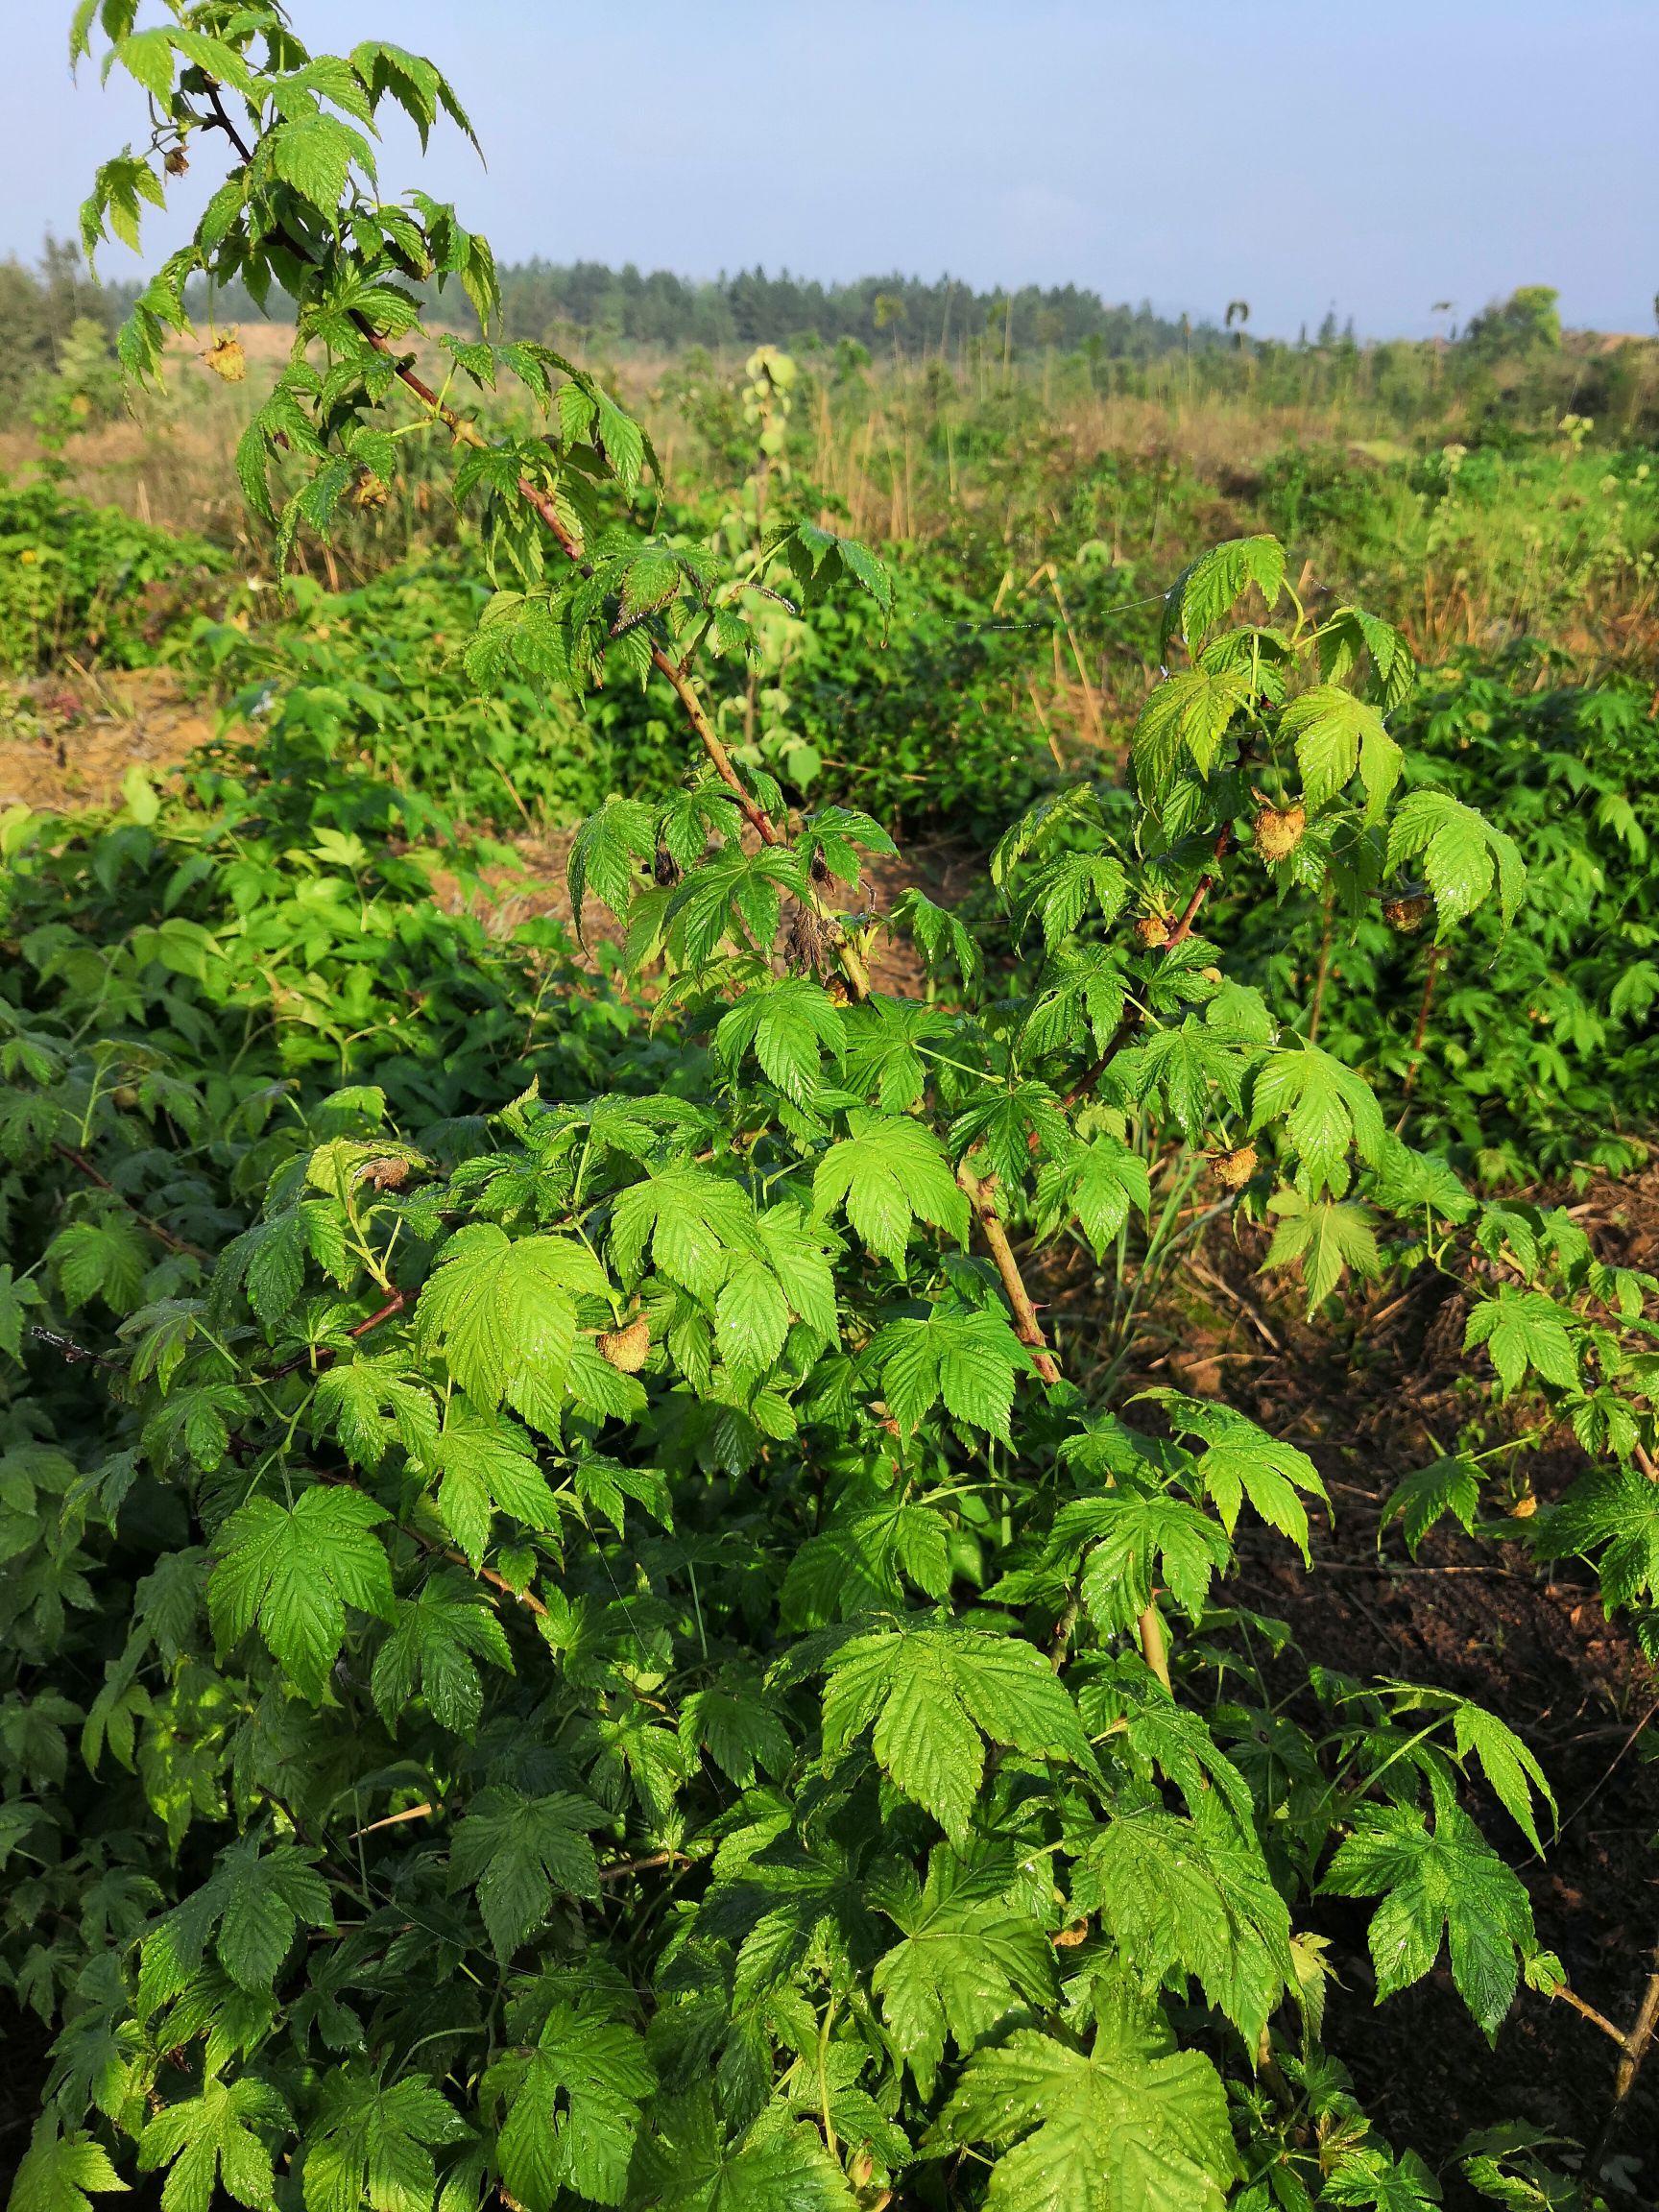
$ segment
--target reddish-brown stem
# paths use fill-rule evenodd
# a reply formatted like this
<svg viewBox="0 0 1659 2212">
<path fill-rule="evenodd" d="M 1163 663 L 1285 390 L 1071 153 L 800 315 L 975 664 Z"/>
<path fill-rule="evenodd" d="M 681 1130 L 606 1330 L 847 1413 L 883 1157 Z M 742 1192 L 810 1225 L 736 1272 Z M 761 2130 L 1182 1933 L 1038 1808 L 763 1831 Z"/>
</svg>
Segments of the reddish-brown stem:
<svg viewBox="0 0 1659 2212">
<path fill-rule="evenodd" d="M 141 1210 L 107 1177 L 80 1150 L 54 1140 L 51 1150 L 75 1167 L 96 1186 L 118 1199 L 143 1227 L 167 1248 L 179 1254 L 191 1257 L 210 1265 L 214 1256 L 192 1242 L 177 1236 Z"/>
<path fill-rule="evenodd" d="M 1448 947 L 1437 944 L 1431 949 L 1428 958 L 1424 988 L 1411 1046 L 1411 1055 L 1402 1088 L 1402 1096 L 1406 1108 L 1396 1125 L 1396 1135 L 1403 1129 L 1422 1059 L 1428 1025 L 1439 973 L 1449 950 Z"/>
<path fill-rule="evenodd" d="M 1015 1332 L 1021 1342 L 1034 1351 L 1036 1371 L 1046 1383 L 1054 1384 L 1062 1380 L 1060 1369 L 1047 1344 L 995 1201 L 996 1178 L 988 1177 L 982 1181 L 964 1166 L 957 1168 L 957 1179 L 979 1222 L 1013 1314 Z"/>
<path fill-rule="evenodd" d="M 363 1337 L 386 1320 L 404 1310 L 409 1302 L 407 1293 L 397 1289 L 384 1304 L 367 1318 L 351 1327 L 347 1333 L 353 1339 Z M 314 1360 L 326 1360 L 338 1356 L 334 1347 L 323 1345 L 276 1368 L 266 1381 L 273 1382 L 303 1368 Z"/>
</svg>

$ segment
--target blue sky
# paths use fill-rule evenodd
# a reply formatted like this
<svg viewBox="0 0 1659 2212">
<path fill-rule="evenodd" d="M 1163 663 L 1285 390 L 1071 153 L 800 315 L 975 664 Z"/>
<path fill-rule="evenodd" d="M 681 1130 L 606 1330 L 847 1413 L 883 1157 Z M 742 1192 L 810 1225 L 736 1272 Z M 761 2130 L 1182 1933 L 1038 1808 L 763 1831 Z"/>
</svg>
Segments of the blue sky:
<svg viewBox="0 0 1659 2212">
<path fill-rule="evenodd" d="M 1465 314 L 1523 282 L 1556 284 L 1569 323 L 1647 331 L 1659 280 L 1658 0 L 629 0 L 564 6 L 529 0 L 291 0 L 296 29 L 322 51 L 378 34 L 429 54 L 449 72 L 480 129 L 488 170 L 447 132 L 420 175 L 510 257 L 628 259 L 701 276 L 757 262 L 833 279 L 897 268 L 985 285 L 1077 281 L 1117 299 L 1218 315 L 1232 297 L 1250 300 L 1255 329 L 1291 335 L 1334 305 L 1367 336 L 1427 331 L 1442 298 Z M 140 100 L 85 75 L 73 88 L 63 57 L 68 0 L 0 0 L 8 30 L 7 128 L 0 134 L 0 251 L 31 256 L 48 224 L 65 232 L 95 159 L 144 130 Z M 419 174 L 413 141 L 390 141 L 382 184 L 398 190 Z M 197 204 L 213 157 L 204 146 L 181 205 Z M 171 222 L 154 233 L 157 252 L 180 235 Z"/>
</svg>

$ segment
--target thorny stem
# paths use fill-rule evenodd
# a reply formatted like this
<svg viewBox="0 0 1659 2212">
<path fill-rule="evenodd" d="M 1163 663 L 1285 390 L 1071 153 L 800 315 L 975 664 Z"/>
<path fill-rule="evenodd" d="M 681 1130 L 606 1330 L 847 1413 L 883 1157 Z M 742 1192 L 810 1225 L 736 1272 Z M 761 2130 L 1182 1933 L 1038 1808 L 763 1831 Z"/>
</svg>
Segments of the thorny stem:
<svg viewBox="0 0 1659 2212">
<path fill-rule="evenodd" d="M 55 1140 L 51 1150 L 78 1169 L 99 1188 L 117 1198 L 142 1226 L 168 1249 L 211 1265 L 214 1256 L 196 1244 L 176 1235 L 146 1214 L 107 1177 L 79 1150 Z"/>
</svg>

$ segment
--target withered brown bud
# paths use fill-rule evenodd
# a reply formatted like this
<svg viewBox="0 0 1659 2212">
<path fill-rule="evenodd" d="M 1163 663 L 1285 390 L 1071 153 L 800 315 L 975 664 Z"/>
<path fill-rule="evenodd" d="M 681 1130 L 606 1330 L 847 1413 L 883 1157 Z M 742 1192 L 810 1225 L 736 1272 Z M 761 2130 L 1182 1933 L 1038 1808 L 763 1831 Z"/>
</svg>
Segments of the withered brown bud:
<svg viewBox="0 0 1659 2212">
<path fill-rule="evenodd" d="M 207 368 L 223 380 L 232 384 L 246 380 L 247 365 L 245 350 L 236 335 L 229 333 L 203 351 L 201 357 Z"/>
<path fill-rule="evenodd" d="M 621 1330 L 600 1334 L 596 1340 L 596 1347 L 601 1357 L 616 1370 L 630 1374 L 637 1373 L 644 1365 L 649 1353 L 651 1341 L 649 1324 L 644 1315 L 639 1315 Z"/>
<path fill-rule="evenodd" d="M 658 887 L 672 888 L 678 885 L 682 879 L 682 870 L 664 843 L 659 840 L 656 847 L 653 863 L 653 878 Z"/>
<path fill-rule="evenodd" d="M 1139 945 L 1147 950 L 1157 950 L 1168 942 L 1169 926 L 1166 918 L 1154 915 L 1141 917 L 1135 924 L 1134 933 Z"/>
<path fill-rule="evenodd" d="M 1400 933 L 1410 934 L 1421 928 L 1432 910 L 1432 900 L 1426 894 L 1409 894 L 1383 902 L 1382 915 L 1389 927 Z"/>
<path fill-rule="evenodd" d="M 384 480 L 373 471 L 365 471 L 357 480 L 352 495 L 357 508 L 365 510 L 378 510 L 387 504 L 390 494 L 389 487 Z"/>
<path fill-rule="evenodd" d="M 182 147 L 173 147 L 164 156 L 164 167 L 167 175 L 171 177 L 180 177 L 188 172 L 189 162 Z"/>
<path fill-rule="evenodd" d="M 824 965 L 829 944 L 829 932 L 822 919 L 809 909 L 802 906 L 797 912 L 785 935 L 784 954 L 791 968 L 799 973 L 817 972 Z"/>
<path fill-rule="evenodd" d="M 399 1190 L 407 1183 L 411 1169 L 411 1163 L 395 1155 L 368 1160 L 359 1170 L 359 1180 L 377 1190 Z"/>
<path fill-rule="evenodd" d="M 1255 1173 L 1258 1166 L 1258 1154 L 1254 1145 L 1245 1145 L 1211 1156 L 1212 1172 L 1224 1189 L 1236 1190 L 1243 1188 Z"/>
<path fill-rule="evenodd" d="M 1051 1939 L 1054 1947 L 1061 1950 L 1076 1947 L 1086 1940 L 1089 1933 L 1089 1923 L 1086 1917 L 1078 1920 L 1054 1935 Z"/>
<path fill-rule="evenodd" d="M 1302 806 L 1296 805 L 1283 810 L 1264 805 L 1255 817 L 1254 830 L 1257 849 L 1265 862 L 1275 864 L 1288 858 L 1302 841 L 1306 827 L 1306 812 Z"/>
</svg>

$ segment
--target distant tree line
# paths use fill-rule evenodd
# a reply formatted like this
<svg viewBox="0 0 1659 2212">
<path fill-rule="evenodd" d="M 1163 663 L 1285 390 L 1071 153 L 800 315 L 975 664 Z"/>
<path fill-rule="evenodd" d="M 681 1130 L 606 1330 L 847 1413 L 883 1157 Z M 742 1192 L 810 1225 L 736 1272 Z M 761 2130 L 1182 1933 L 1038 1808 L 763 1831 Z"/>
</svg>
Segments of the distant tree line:
<svg viewBox="0 0 1659 2212">
<path fill-rule="evenodd" d="M 1076 286 L 982 291 L 950 276 L 929 281 L 895 273 L 834 285 L 757 269 L 701 282 L 628 264 L 618 271 L 597 261 L 560 265 L 537 258 L 502 270 L 504 319 L 514 334 L 543 338 L 564 327 L 599 340 L 667 350 L 696 344 L 716 350 L 764 343 L 834 347 L 850 339 L 871 351 L 918 355 L 955 351 L 968 337 L 1022 356 L 1052 347 L 1068 351 L 1094 346 L 1114 358 L 1145 359 L 1182 348 L 1219 346 L 1225 335 L 1214 323 L 1192 325 L 1157 314 L 1150 306 L 1109 305 L 1095 292 Z"/>
<path fill-rule="evenodd" d="M 1142 305 L 1108 305 L 1095 291 L 1077 286 L 984 291 L 949 276 L 928 282 L 896 274 L 831 284 L 757 269 L 703 281 L 591 261 L 559 264 L 536 258 L 502 269 L 501 287 L 507 334 L 551 342 L 670 352 L 693 347 L 729 352 L 770 342 L 801 351 L 855 345 L 873 356 L 958 356 L 968 341 L 995 355 L 1027 360 L 1051 349 L 1117 362 L 1143 363 L 1176 352 L 1249 351 L 1265 362 L 1292 349 L 1247 335 L 1248 304 L 1232 301 L 1224 323 L 1169 318 Z M 140 287 L 139 282 L 95 282 L 86 273 L 76 247 L 48 236 L 36 264 L 0 260 L 0 409 L 10 413 L 39 377 L 60 366 L 76 322 L 89 320 L 112 333 Z M 1562 331 L 1554 291 L 1532 285 L 1471 318 L 1454 350 L 1473 366 L 1559 350 Z M 192 315 L 226 325 L 291 315 L 291 303 L 277 296 L 263 310 L 237 285 L 209 298 L 200 288 L 186 295 Z M 464 329 L 476 327 L 470 307 L 459 291 L 427 288 L 433 319 Z M 1353 326 L 1330 314 L 1310 343 L 1320 353 L 1356 351 Z M 1310 344 L 1305 329 L 1296 351 Z"/>
</svg>

